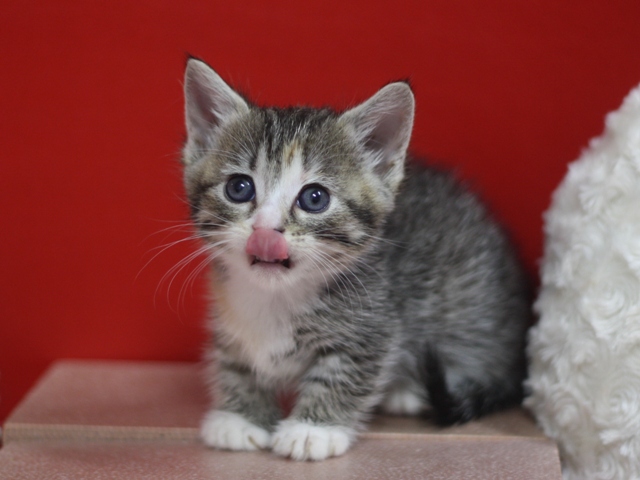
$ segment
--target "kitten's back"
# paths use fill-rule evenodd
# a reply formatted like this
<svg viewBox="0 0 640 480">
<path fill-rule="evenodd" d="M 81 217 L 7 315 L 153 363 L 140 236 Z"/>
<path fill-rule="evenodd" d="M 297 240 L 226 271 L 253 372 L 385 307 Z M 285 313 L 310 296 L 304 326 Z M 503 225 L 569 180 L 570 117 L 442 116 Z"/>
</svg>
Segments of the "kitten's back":
<svg viewBox="0 0 640 480">
<path fill-rule="evenodd" d="M 404 349 L 410 351 L 421 369 L 431 403 L 441 423 L 453 423 L 475 417 L 521 399 L 521 384 L 525 373 L 524 340 L 529 318 L 528 283 L 507 237 L 477 198 L 448 172 L 424 166 L 414 161 L 408 168 L 395 208 L 386 226 L 385 237 L 391 245 L 386 256 L 390 288 L 390 304 L 403 323 Z M 473 396 L 484 399 L 479 403 L 474 403 Z"/>
</svg>

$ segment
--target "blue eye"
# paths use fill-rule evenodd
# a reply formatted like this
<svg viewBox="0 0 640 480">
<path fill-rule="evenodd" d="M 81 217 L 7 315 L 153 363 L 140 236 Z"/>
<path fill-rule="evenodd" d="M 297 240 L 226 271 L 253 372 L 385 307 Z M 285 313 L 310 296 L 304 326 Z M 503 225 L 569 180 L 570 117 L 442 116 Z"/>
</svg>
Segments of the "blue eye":
<svg viewBox="0 0 640 480">
<path fill-rule="evenodd" d="M 318 185 L 310 185 L 303 188 L 298 197 L 297 203 L 300 208 L 310 213 L 319 213 L 327 209 L 330 201 L 330 196 L 326 189 Z"/>
<path fill-rule="evenodd" d="M 244 203 L 253 200 L 255 196 L 255 189 L 251 178 L 245 175 L 238 175 L 230 178 L 226 184 L 225 191 L 227 198 L 232 201 L 238 203 Z"/>
</svg>

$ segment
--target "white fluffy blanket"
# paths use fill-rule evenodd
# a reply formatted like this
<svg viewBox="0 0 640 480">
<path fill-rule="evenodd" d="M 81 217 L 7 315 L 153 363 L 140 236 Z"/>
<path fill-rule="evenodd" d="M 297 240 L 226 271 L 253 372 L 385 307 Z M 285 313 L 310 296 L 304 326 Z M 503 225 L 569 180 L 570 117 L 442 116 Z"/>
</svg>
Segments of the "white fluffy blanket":
<svg viewBox="0 0 640 480">
<path fill-rule="evenodd" d="M 578 160 L 570 165 L 567 176 L 554 194 L 551 207 L 545 215 L 546 245 L 541 271 L 542 287 L 535 307 L 541 320 L 530 332 L 529 355 L 531 361 L 529 386 L 531 393 L 525 403 L 533 412 L 546 434 L 559 442 L 565 479 L 625 479 L 640 478 L 640 86 L 630 92 L 619 110 L 608 115 L 604 135 L 593 140 Z"/>
</svg>

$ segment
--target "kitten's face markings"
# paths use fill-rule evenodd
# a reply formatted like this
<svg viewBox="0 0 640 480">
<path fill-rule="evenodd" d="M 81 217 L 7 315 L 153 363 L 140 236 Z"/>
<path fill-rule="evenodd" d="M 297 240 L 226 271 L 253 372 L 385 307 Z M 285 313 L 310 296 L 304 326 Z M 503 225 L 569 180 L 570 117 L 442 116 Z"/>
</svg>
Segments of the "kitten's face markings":
<svg viewBox="0 0 640 480">
<path fill-rule="evenodd" d="M 321 214 L 327 211 L 330 201 L 328 190 L 316 182 L 308 182 L 311 173 L 304 168 L 302 141 L 296 138 L 281 148 L 282 154 L 275 158 L 269 159 L 263 155 L 256 164 L 252 173 L 258 180 L 253 195 L 246 193 L 254 201 L 255 209 L 247 220 L 252 230 L 246 241 L 245 249 L 252 272 L 273 277 L 298 267 L 298 260 L 304 261 L 305 253 L 301 253 L 301 244 L 305 243 L 304 236 L 309 234 L 309 227 L 305 227 L 300 218 L 306 213 Z M 230 186 L 233 191 L 237 185 L 241 189 L 245 188 L 245 182 L 251 181 L 250 177 L 243 176 Z M 232 178 L 230 183 L 236 179 Z"/>
<path fill-rule="evenodd" d="M 257 284 L 288 286 L 324 282 L 349 269 L 369 247 L 393 205 L 393 197 L 403 176 L 403 165 L 413 120 L 413 96 L 407 84 L 396 83 L 386 86 L 367 101 L 341 114 L 331 110 L 300 107 L 280 108 L 259 108 L 243 99 L 203 62 L 190 59 L 185 75 L 185 110 L 187 141 L 184 147 L 185 184 L 191 205 L 193 219 L 224 269 Z"/>
<path fill-rule="evenodd" d="M 265 208 L 259 208 L 252 226 L 253 231 L 247 240 L 246 250 L 251 266 L 260 269 L 273 269 L 277 267 L 281 267 L 288 270 L 294 266 L 289 255 L 289 243 L 284 234 L 286 228 L 267 228 L 261 227 L 261 216 L 269 216 L 269 212 L 264 212 Z M 327 190 L 319 184 L 315 183 L 303 186 L 295 201 L 293 207 L 314 214 L 319 214 L 327 210 L 330 200 L 330 196 Z M 255 199 L 255 188 L 250 177 L 244 175 L 232 177 L 228 182 L 226 188 L 229 201 L 241 203 Z"/>
</svg>

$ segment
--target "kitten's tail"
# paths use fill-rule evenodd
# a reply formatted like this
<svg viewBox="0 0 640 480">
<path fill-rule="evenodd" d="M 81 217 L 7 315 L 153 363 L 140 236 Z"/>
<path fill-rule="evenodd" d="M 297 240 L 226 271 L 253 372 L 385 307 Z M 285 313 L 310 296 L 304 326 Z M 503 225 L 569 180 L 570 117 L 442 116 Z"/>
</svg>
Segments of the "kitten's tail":
<svg viewBox="0 0 640 480">
<path fill-rule="evenodd" d="M 519 404 L 523 398 L 523 389 L 522 382 L 524 374 L 516 374 L 516 381 L 505 382 L 501 384 L 484 385 L 472 379 L 467 379 L 456 386 L 455 392 L 448 388 L 442 362 L 437 352 L 432 348 L 427 348 L 425 354 L 423 376 L 432 409 L 430 419 L 439 425 L 445 426 L 464 423 L 492 412 Z"/>
</svg>

